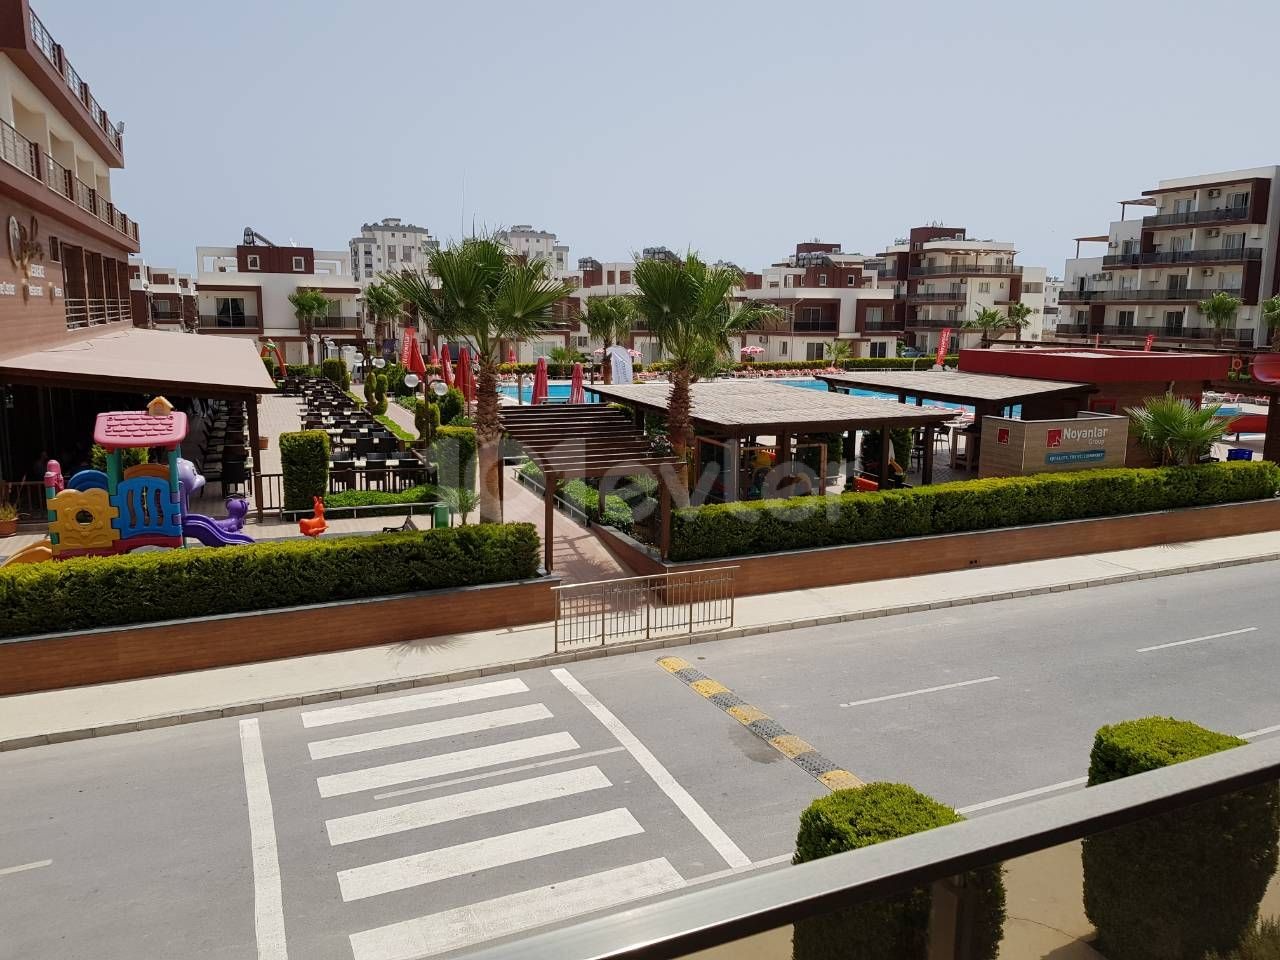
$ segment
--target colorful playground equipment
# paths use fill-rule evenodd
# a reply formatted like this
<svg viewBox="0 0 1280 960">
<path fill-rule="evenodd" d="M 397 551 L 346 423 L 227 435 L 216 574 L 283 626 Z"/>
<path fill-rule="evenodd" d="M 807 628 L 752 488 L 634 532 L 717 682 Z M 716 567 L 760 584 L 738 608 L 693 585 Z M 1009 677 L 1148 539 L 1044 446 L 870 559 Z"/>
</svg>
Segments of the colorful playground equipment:
<svg viewBox="0 0 1280 960">
<path fill-rule="evenodd" d="M 211 547 L 254 543 L 250 537 L 240 532 L 248 506 L 242 497 L 228 500 L 229 517 L 221 521 L 187 511 L 188 494 L 200 490 L 205 480 L 177 453 L 187 430 L 186 414 L 175 411 L 164 397 L 156 397 L 143 412 L 110 412 L 97 415 L 93 440 L 106 450 L 106 470 L 85 469 L 64 480 L 59 462 L 50 459 L 44 481 L 49 530 L 49 539 L 28 547 L 6 560 L 4 565 L 65 559 L 69 557 L 125 553 L 144 546 L 183 548 L 187 536 Z M 123 450 L 140 447 L 163 450 L 166 462 L 123 466 Z"/>
</svg>

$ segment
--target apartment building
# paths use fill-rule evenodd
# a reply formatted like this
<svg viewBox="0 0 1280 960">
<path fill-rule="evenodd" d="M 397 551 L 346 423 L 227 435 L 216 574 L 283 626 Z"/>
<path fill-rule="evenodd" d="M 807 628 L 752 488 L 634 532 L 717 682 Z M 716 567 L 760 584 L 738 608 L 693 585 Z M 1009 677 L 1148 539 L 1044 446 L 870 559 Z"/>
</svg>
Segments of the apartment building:
<svg viewBox="0 0 1280 960">
<path fill-rule="evenodd" d="M 198 301 L 194 277 L 178 272 L 174 267 L 152 267 L 141 256 L 130 256 L 129 263 L 131 309 L 134 325 L 143 328 L 175 330 L 194 333 L 198 326 Z"/>
<path fill-rule="evenodd" d="M 0 319 L 5 331 L 2 352 L 10 353 L 97 334 L 102 327 L 131 322 L 128 256 L 138 251 L 138 225 L 112 202 L 111 171 L 124 167 L 123 125 L 112 119 L 73 64 L 70 57 L 25 0 L 4 0 L 0 5 L 0 181 L 0 212 L 6 223 L 7 256 L 0 257 Z"/>
<path fill-rule="evenodd" d="M 244 239 L 256 241 L 231 247 L 196 247 L 197 272 L 198 332 L 205 334 L 246 339 L 256 343 L 272 339 L 284 352 L 287 363 L 316 362 L 334 349 L 363 343 L 364 334 L 357 303 L 361 288 L 353 275 L 349 253 L 345 250 L 319 250 L 309 247 L 271 245 L 249 229 Z M 302 328 L 288 297 L 300 289 L 317 289 L 330 299 L 329 314 L 314 321 L 309 333 Z"/>
<path fill-rule="evenodd" d="M 569 270 L 569 245 L 559 243 L 556 234 L 547 231 L 539 230 L 528 224 L 519 224 L 496 233 L 495 238 L 506 245 L 512 252 L 530 259 L 541 259 L 547 261 L 554 274 Z"/>
<path fill-rule="evenodd" d="M 432 237 L 428 228 L 404 222 L 399 218 L 385 218 L 379 222 L 363 224 L 359 235 L 349 241 L 352 274 L 362 288 L 375 280 L 380 273 L 405 269 L 417 269 L 425 267 L 428 257 L 439 248 L 439 241 Z"/>
<path fill-rule="evenodd" d="M 1280 191 L 1276 190 L 1277 166 L 1257 168 L 1163 180 L 1136 199 L 1121 201 L 1121 219 L 1111 223 L 1105 236 L 1080 238 L 1106 247 L 1100 255 L 1067 260 L 1057 330 L 1059 339 L 1099 340 L 1118 345 L 1135 344 L 1151 336 L 1169 346 L 1205 343 L 1215 335 L 1196 305 L 1221 289 L 1243 301 L 1233 328 L 1223 338 L 1226 345 L 1242 348 L 1265 344 L 1267 336 L 1260 326 L 1260 303 L 1280 291 Z M 1131 205 L 1152 210 L 1140 218 L 1125 217 Z"/>
</svg>

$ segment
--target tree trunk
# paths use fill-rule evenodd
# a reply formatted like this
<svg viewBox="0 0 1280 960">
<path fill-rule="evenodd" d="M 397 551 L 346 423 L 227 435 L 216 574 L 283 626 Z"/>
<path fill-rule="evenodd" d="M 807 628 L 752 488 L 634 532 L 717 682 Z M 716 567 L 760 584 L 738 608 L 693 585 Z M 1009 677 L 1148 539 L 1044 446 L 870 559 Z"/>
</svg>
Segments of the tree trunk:
<svg viewBox="0 0 1280 960">
<path fill-rule="evenodd" d="M 308 365 L 315 366 L 314 345 L 310 339 L 311 333 L 311 321 L 309 317 L 307 318 L 302 318 L 300 324 L 306 347 Z"/>
<path fill-rule="evenodd" d="M 691 394 L 692 372 L 686 364 L 672 368 L 671 373 L 672 387 L 668 404 L 668 415 L 667 422 L 674 453 L 683 462 L 677 469 L 677 476 L 683 489 L 683 500 L 687 500 L 690 483 L 690 468 L 689 459 L 693 438 L 693 431 L 691 419 Z"/>
<path fill-rule="evenodd" d="M 502 503 L 499 488 L 501 425 L 498 412 L 497 370 L 492 357 L 481 355 L 477 377 L 477 404 L 474 424 L 477 438 L 480 491 L 479 515 L 481 523 L 501 523 L 503 519 Z"/>
<path fill-rule="evenodd" d="M 609 350 L 612 345 L 606 339 L 603 343 L 604 352 L 602 356 L 602 382 L 606 385 L 612 384 L 612 365 Z"/>
<path fill-rule="evenodd" d="M 1270 347 L 1273 352 L 1280 351 L 1280 324 L 1271 331 L 1270 343 Z"/>
</svg>

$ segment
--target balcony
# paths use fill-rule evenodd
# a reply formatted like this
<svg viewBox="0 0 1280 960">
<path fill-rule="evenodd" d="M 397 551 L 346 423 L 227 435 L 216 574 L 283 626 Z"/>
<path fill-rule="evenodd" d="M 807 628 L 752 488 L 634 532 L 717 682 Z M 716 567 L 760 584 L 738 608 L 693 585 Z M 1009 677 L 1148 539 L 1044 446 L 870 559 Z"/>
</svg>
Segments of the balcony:
<svg viewBox="0 0 1280 960">
<path fill-rule="evenodd" d="M 1262 259 L 1263 249 L 1258 247 L 1240 247 L 1182 251 L 1134 253 L 1103 256 L 1103 267 L 1148 266 L 1168 265 L 1258 261 Z"/>
<path fill-rule="evenodd" d="M 968 292 L 963 287 L 955 290 L 943 292 L 922 292 L 908 293 L 907 297 L 908 303 L 950 302 L 955 303 L 966 302 Z"/>
<path fill-rule="evenodd" d="M 1105 340 L 1124 339 L 1144 339 L 1149 335 L 1161 340 L 1212 342 L 1215 334 L 1214 328 L 1205 326 L 1159 325 L 1134 325 L 1112 324 L 1091 328 L 1087 324 L 1069 323 L 1058 323 L 1055 332 L 1060 336 L 1093 337 L 1099 335 Z M 1231 329 L 1222 330 L 1222 343 L 1247 347 L 1254 344 L 1255 331 L 1251 329 Z"/>
<path fill-rule="evenodd" d="M 96 100 L 65 54 L 35 13 L 31 10 L 31 28 L 33 41 L 56 72 L 60 74 L 74 98 L 81 102 L 88 111 L 93 121 L 107 137 L 118 152 L 123 153 L 123 140 L 122 125 L 111 123 L 106 112 Z"/>
<path fill-rule="evenodd" d="M 0 159 L 21 171 L 63 198 L 75 204 L 122 235 L 136 242 L 138 238 L 138 225 L 103 197 L 92 187 L 75 177 L 73 173 L 41 150 L 6 121 L 0 120 Z"/>
<path fill-rule="evenodd" d="M 1000 276 L 1014 276 L 1021 275 L 1023 271 L 1023 265 L 1007 264 L 962 264 L 912 266 L 910 270 L 910 276 L 967 275 Z"/>
<path fill-rule="evenodd" d="M 905 324 L 906 328 L 940 329 L 946 327 L 957 327 L 962 325 L 962 320 L 957 317 L 948 318 L 924 316 L 907 317 Z"/>
<path fill-rule="evenodd" d="M 361 319 L 354 316 L 326 316 L 312 319 L 312 327 L 316 330 L 357 330 L 361 328 Z"/>
<path fill-rule="evenodd" d="M 799 333 L 838 333 L 838 320 L 834 318 L 825 318 L 813 320 L 796 318 L 792 326 L 792 332 Z"/>
<path fill-rule="evenodd" d="M 129 299 L 79 298 L 65 298 L 64 303 L 67 329 L 72 330 L 81 329 L 129 320 L 131 320 L 131 307 Z"/>
<path fill-rule="evenodd" d="M 895 319 L 883 319 L 879 320 L 866 320 L 862 328 L 864 332 L 901 332 L 905 329 L 903 322 Z"/>
<path fill-rule="evenodd" d="M 262 326 L 260 317 L 251 315 L 224 316 L 201 314 L 198 318 L 198 329 L 202 332 L 257 333 L 262 332 Z"/>
<path fill-rule="evenodd" d="M 1060 296 L 1060 303 L 1120 303 L 1143 302 L 1197 302 L 1208 298 L 1219 292 L 1227 293 L 1238 297 L 1242 293 L 1239 288 L 1222 289 L 1208 288 L 1185 288 L 1175 289 L 1085 290 L 1063 290 Z"/>
<path fill-rule="evenodd" d="M 1215 223 L 1228 223 L 1246 221 L 1249 215 L 1249 206 L 1234 206 L 1207 210 L 1145 216 L 1142 221 L 1143 227 L 1154 228 L 1188 225 L 1201 225 Z"/>
</svg>

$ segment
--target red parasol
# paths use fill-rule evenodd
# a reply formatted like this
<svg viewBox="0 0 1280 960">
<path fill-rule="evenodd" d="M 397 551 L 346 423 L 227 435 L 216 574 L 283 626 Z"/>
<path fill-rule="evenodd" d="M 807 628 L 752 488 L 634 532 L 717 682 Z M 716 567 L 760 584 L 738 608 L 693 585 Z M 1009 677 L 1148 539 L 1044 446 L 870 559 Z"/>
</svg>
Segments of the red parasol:
<svg viewBox="0 0 1280 960">
<path fill-rule="evenodd" d="M 434 366 L 439 365 L 439 355 L 436 348 L 433 344 L 429 352 L 428 363 Z"/>
<path fill-rule="evenodd" d="M 531 401 L 532 406 L 547 402 L 549 392 L 547 360 L 546 356 L 540 356 L 537 361 L 534 378 Z"/>
<path fill-rule="evenodd" d="M 468 403 L 475 401 L 476 392 L 475 381 L 472 369 L 469 349 L 464 346 L 459 353 L 456 377 L 456 384 Z"/>
<path fill-rule="evenodd" d="M 415 336 L 408 341 L 408 357 L 407 361 L 404 365 L 410 372 L 416 374 L 421 378 L 425 378 L 426 374 L 426 367 L 422 357 L 419 342 Z"/>
<path fill-rule="evenodd" d="M 440 358 L 441 374 L 446 385 L 450 387 L 454 386 L 454 380 L 451 362 L 449 346 L 446 342 L 440 349 Z"/>
<path fill-rule="evenodd" d="M 576 362 L 573 367 L 569 398 L 569 404 L 581 404 L 586 403 L 586 399 L 583 384 L 583 368 L 581 362 Z"/>
<path fill-rule="evenodd" d="M 508 351 L 507 359 L 507 363 L 513 365 L 517 363 L 517 356 L 515 348 L 511 346 Z"/>
</svg>

